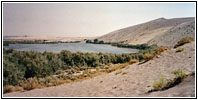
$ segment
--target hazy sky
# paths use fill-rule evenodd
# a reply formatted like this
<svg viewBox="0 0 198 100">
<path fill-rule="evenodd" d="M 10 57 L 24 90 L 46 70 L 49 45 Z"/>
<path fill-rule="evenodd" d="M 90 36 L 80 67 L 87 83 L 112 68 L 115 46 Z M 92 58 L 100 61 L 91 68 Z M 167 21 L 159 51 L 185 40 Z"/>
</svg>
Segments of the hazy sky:
<svg viewBox="0 0 198 100">
<path fill-rule="evenodd" d="M 36 36 L 34 35 L 49 36 L 65 36 L 69 37 L 82 36 L 90 36 L 88 37 L 104 35 L 109 32 L 126 27 L 138 24 L 155 19 L 162 17 L 168 18 L 187 17 L 195 17 L 195 3 L 3 3 L 3 32 L 4 36 L 7 35 L 31 35 Z"/>
</svg>

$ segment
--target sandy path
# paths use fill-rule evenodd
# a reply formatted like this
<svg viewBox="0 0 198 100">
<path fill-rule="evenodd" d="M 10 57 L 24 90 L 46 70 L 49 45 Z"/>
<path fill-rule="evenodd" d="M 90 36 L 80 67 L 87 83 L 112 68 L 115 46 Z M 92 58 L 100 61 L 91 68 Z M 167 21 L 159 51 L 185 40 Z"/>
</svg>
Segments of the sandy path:
<svg viewBox="0 0 198 100">
<path fill-rule="evenodd" d="M 151 94 L 147 95 L 144 94 L 149 90 L 152 89 L 152 85 L 154 81 L 158 79 L 161 75 L 166 75 L 168 79 L 169 78 L 173 78 L 175 76 L 170 73 L 173 71 L 180 68 L 184 69 L 185 73 L 190 73 L 195 71 L 195 43 L 190 43 L 183 46 L 184 50 L 184 51 L 177 53 L 176 54 L 175 49 L 163 52 L 162 54 L 154 58 L 154 59 L 143 64 L 138 64 L 130 65 L 130 66 L 123 69 L 122 68 L 123 72 L 129 72 L 126 74 L 121 74 L 115 75 L 115 72 L 110 73 L 110 74 L 99 76 L 95 78 L 74 83 L 62 85 L 61 86 L 45 88 L 41 89 L 35 89 L 30 91 L 22 92 L 16 92 L 4 94 L 4 97 L 13 97 L 11 96 L 18 97 L 25 97 L 23 96 L 30 97 L 130 97 L 147 96 L 151 96 Z M 178 90 L 178 92 L 181 91 L 182 90 Z M 152 95 L 154 96 L 158 96 L 158 95 Z M 159 96 L 163 96 L 164 95 L 160 95 Z M 174 91 L 177 92 L 177 90 Z M 182 91 L 185 92 L 185 90 Z"/>
</svg>

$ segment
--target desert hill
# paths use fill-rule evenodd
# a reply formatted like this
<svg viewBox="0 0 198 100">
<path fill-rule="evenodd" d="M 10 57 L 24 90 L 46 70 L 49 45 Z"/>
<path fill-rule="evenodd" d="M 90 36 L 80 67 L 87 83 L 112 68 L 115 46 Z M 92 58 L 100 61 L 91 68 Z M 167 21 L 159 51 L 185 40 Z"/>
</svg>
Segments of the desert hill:
<svg viewBox="0 0 198 100">
<path fill-rule="evenodd" d="M 185 37 L 190 37 L 194 38 L 195 36 L 195 21 L 188 21 L 190 22 L 185 22 L 176 26 L 172 28 L 166 32 L 165 32 L 161 35 L 155 37 L 148 42 L 148 44 L 157 44 L 159 46 L 165 46 L 172 47 L 180 40 Z"/>
<path fill-rule="evenodd" d="M 194 31 L 191 30 L 194 30 L 194 17 L 190 17 L 188 18 L 177 18 L 169 19 L 161 18 L 154 20 L 141 24 L 125 28 L 111 32 L 105 35 L 98 38 L 100 40 L 102 40 L 106 42 L 123 42 L 131 44 L 141 44 L 146 43 L 153 44 L 157 42 L 161 42 L 160 40 L 162 39 L 159 39 L 167 36 L 165 35 L 173 35 L 172 34 L 172 33 L 176 34 L 177 33 L 182 32 L 181 34 L 177 34 L 177 37 L 174 37 L 178 39 L 174 39 L 173 38 L 174 42 L 178 40 L 183 37 L 189 36 L 194 37 Z M 182 28 L 189 28 L 187 32 L 186 29 L 184 29 Z M 184 32 L 185 30 L 186 32 Z M 177 32 L 175 33 L 173 32 Z M 170 37 L 168 36 L 166 37 Z M 180 29 L 182 30 L 179 30 Z"/>
</svg>

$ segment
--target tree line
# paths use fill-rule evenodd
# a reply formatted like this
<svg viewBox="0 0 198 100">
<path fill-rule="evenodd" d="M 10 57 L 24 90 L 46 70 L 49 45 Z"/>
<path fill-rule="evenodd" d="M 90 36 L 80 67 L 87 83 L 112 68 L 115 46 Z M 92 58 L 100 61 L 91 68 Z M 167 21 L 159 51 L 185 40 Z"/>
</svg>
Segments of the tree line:
<svg viewBox="0 0 198 100">
<path fill-rule="evenodd" d="M 143 49 L 148 49 L 152 46 L 148 46 L 147 44 L 141 44 L 135 45 L 127 44 L 122 41 L 123 42 L 105 42 L 102 40 L 95 39 L 93 40 L 86 40 L 86 43 L 100 44 L 109 44 L 113 46 L 121 47 L 126 48 L 138 49 L 145 50 Z"/>
</svg>

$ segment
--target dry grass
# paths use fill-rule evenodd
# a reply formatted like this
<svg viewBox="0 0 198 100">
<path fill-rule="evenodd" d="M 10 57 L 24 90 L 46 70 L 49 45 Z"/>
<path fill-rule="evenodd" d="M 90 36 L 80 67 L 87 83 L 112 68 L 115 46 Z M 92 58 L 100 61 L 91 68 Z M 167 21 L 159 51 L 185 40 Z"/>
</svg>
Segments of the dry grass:
<svg viewBox="0 0 198 100">
<path fill-rule="evenodd" d="M 157 49 L 156 54 L 157 55 L 161 54 L 161 52 L 163 52 L 167 50 L 169 50 L 169 48 L 161 46 Z"/>
<path fill-rule="evenodd" d="M 126 71 L 121 73 L 123 74 L 122 75 L 128 74 L 130 72 Z"/>
<path fill-rule="evenodd" d="M 131 60 L 127 63 L 131 64 L 138 63 L 138 60 Z"/>
<path fill-rule="evenodd" d="M 154 58 L 154 55 L 150 54 L 145 54 L 143 57 L 145 61 L 148 61 Z"/>
<path fill-rule="evenodd" d="M 129 63 L 125 63 L 123 64 L 114 64 L 114 66 L 111 66 L 105 69 L 104 72 L 108 73 L 113 72 L 117 70 L 122 69 L 131 64 Z"/>
<path fill-rule="evenodd" d="M 17 86 L 7 85 L 3 87 L 3 93 L 5 93 L 17 91 L 23 91 L 24 90 L 23 87 Z"/>
<path fill-rule="evenodd" d="M 194 38 L 188 37 L 184 38 L 182 38 L 179 42 L 178 40 L 177 44 L 173 47 L 176 48 L 183 45 L 187 43 L 191 43 L 189 42 L 194 41 Z"/>
<path fill-rule="evenodd" d="M 7 85 L 3 87 L 3 93 L 6 93 L 15 91 L 15 87 L 11 85 Z"/>
<path fill-rule="evenodd" d="M 24 88 L 19 86 L 15 86 L 15 91 L 24 91 Z"/>
<path fill-rule="evenodd" d="M 53 87 L 54 86 L 57 86 L 65 83 L 65 81 L 63 80 L 56 80 L 52 82 Z"/>
<path fill-rule="evenodd" d="M 122 70 L 120 70 L 116 72 L 115 75 L 121 74 L 122 72 Z"/>
</svg>

